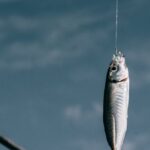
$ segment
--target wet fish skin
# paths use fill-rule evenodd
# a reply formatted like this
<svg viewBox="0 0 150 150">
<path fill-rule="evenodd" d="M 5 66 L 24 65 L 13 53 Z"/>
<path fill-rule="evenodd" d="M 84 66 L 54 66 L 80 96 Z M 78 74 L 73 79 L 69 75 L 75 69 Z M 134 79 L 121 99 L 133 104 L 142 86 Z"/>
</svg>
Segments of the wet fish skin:
<svg viewBox="0 0 150 150">
<path fill-rule="evenodd" d="M 112 150 L 121 150 L 125 135 L 127 128 L 128 105 L 129 101 L 129 78 L 128 69 L 125 63 L 125 59 L 122 54 L 117 55 L 119 56 L 115 56 L 111 63 L 107 73 L 105 86 L 104 95 L 104 106 L 103 119 L 106 136 L 108 143 Z M 113 68 L 114 66 L 119 69 L 113 70 Z"/>
</svg>

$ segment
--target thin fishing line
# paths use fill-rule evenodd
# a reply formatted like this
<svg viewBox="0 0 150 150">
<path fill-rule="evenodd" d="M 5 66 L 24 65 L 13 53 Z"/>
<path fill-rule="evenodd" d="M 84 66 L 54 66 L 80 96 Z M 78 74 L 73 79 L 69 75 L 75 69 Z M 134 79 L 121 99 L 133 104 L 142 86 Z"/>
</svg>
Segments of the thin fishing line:
<svg viewBox="0 0 150 150">
<path fill-rule="evenodd" d="M 119 10 L 118 5 L 118 0 L 116 0 L 116 16 L 115 20 L 116 18 L 115 23 L 115 49 L 117 55 L 118 53 L 118 8 Z"/>
</svg>

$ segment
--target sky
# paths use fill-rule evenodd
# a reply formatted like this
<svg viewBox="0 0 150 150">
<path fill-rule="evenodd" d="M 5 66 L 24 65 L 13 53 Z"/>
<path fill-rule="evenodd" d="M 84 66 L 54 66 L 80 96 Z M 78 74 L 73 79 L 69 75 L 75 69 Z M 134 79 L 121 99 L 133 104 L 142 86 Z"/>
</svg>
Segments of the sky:
<svg viewBox="0 0 150 150">
<path fill-rule="evenodd" d="M 103 110 L 103 95 L 106 73 L 109 64 L 115 51 L 115 0 L 33 0 L 0 0 L 0 123 L 0 134 L 10 138 L 27 150 L 108 150 L 110 149 L 107 143 L 104 131 L 102 118 Z M 128 128 L 123 147 L 123 150 L 149 150 L 150 136 L 150 122 L 149 117 L 150 111 L 149 106 L 150 90 L 150 27 L 150 13 L 149 11 L 150 1 L 146 0 L 119 0 L 119 17 L 118 40 L 118 49 L 122 51 L 125 55 L 130 74 L 130 96 L 128 122 Z M 6 150 L 4 147 L 0 146 L 0 150 Z"/>
</svg>

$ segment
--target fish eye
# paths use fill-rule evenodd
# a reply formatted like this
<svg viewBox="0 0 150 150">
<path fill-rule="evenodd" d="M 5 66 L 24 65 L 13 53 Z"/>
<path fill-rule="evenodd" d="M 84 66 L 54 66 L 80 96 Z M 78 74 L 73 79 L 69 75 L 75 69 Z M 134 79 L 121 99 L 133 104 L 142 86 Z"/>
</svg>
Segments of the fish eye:
<svg viewBox="0 0 150 150">
<path fill-rule="evenodd" d="M 111 69 L 112 71 L 116 71 L 117 69 L 116 65 L 115 67 L 114 65 Z"/>
</svg>

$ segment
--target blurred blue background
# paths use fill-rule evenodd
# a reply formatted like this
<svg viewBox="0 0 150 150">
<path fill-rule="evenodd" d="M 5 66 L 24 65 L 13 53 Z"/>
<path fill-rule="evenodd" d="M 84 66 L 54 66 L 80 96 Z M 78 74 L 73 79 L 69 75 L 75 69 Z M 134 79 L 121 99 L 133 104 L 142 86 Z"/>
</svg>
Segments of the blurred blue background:
<svg viewBox="0 0 150 150">
<path fill-rule="evenodd" d="M 0 0 L 0 134 L 8 137 L 14 140 L 18 144 L 29 150 L 109 150 L 105 137 L 102 119 L 102 114 L 103 94 L 106 71 L 115 50 L 115 35 L 115 0 L 33 0 Z M 127 133 L 123 149 L 132 150 L 149 150 L 150 136 L 150 123 L 149 119 L 150 109 L 149 110 L 150 102 L 149 103 L 150 94 L 149 90 L 150 86 L 150 11 L 149 9 L 150 1 L 146 0 L 119 0 L 119 48 L 125 54 L 130 73 L 131 86 L 130 91 L 129 120 Z M 0 150 L 6 150 L 1 145 Z"/>
</svg>

